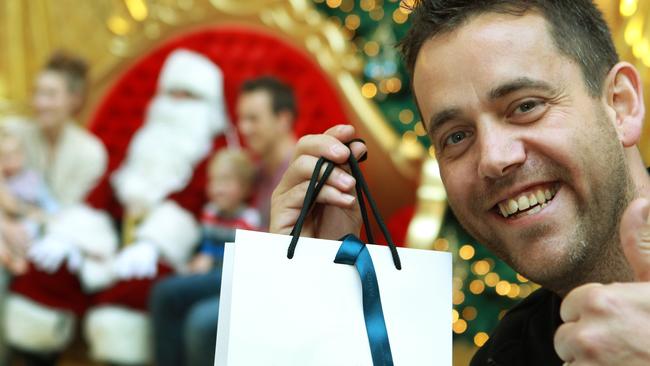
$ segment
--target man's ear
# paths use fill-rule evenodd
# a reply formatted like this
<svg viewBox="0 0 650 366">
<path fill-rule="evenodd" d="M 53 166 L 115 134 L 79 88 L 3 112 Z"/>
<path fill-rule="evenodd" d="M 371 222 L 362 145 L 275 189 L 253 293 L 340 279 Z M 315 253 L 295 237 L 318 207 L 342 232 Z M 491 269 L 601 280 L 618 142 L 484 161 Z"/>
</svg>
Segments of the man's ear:
<svg viewBox="0 0 650 366">
<path fill-rule="evenodd" d="M 624 147 L 631 147 L 638 143 L 640 139 L 645 111 L 642 86 L 639 74 L 635 67 L 629 63 L 625 62 L 620 62 L 612 67 L 605 81 L 605 96 L 607 105 L 615 118 L 614 123 L 619 139 Z"/>
</svg>

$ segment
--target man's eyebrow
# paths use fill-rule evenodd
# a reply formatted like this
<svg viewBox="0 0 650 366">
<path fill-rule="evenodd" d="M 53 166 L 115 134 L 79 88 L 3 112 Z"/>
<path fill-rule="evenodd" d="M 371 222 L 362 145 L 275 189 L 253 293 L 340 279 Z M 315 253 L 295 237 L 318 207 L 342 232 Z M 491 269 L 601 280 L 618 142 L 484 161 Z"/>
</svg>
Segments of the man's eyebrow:
<svg viewBox="0 0 650 366">
<path fill-rule="evenodd" d="M 450 120 L 455 118 L 461 114 L 460 108 L 452 107 L 443 110 L 437 113 L 430 118 L 428 126 L 426 126 L 428 131 L 430 135 L 433 135 L 436 129 L 437 129 L 441 126 L 446 122 Z"/>
<path fill-rule="evenodd" d="M 489 100 L 495 100 L 520 90 L 525 89 L 535 89 L 555 94 L 559 91 L 557 88 L 546 82 L 525 77 L 520 77 L 504 83 L 489 91 L 488 96 Z M 462 114 L 461 108 L 451 107 L 437 113 L 430 118 L 427 126 L 425 126 L 430 135 L 433 135 L 438 128 L 448 121 L 456 118 Z"/>
<path fill-rule="evenodd" d="M 521 77 L 502 84 L 492 89 L 488 94 L 488 100 L 495 100 L 503 97 L 511 93 L 513 93 L 522 89 L 536 89 L 544 91 L 553 93 L 557 92 L 557 88 L 544 81 L 531 79 L 527 77 Z"/>
</svg>

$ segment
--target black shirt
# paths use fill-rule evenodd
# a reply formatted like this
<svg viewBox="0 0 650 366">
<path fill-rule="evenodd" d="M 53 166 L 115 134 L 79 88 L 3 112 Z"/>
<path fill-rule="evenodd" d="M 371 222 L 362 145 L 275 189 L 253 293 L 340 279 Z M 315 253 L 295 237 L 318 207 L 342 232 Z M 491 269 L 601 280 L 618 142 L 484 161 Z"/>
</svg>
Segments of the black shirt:
<svg viewBox="0 0 650 366">
<path fill-rule="evenodd" d="M 562 299 L 557 295 L 545 289 L 538 289 L 510 310 L 506 314 L 492 334 L 488 342 L 478 351 L 471 361 L 470 366 L 557 366 L 562 366 L 563 362 L 555 352 L 553 340 L 556 330 L 562 323 L 560 316 L 560 306 Z"/>
</svg>

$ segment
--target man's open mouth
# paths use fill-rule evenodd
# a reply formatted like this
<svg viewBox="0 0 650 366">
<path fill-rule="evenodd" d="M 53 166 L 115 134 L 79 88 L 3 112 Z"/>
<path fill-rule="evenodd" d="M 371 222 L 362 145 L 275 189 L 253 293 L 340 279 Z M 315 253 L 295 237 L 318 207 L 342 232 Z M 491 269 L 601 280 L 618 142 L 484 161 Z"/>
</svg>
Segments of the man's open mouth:
<svg viewBox="0 0 650 366">
<path fill-rule="evenodd" d="M 498 203 L 495 208 L 504 218 L 512 218 L 512 219 L 535 214 L 545 208 L 554 197 L 560 186 L 556 183 L 551 183 L 537 186 L 530 189 L 515 196 Z"/>
</svg>

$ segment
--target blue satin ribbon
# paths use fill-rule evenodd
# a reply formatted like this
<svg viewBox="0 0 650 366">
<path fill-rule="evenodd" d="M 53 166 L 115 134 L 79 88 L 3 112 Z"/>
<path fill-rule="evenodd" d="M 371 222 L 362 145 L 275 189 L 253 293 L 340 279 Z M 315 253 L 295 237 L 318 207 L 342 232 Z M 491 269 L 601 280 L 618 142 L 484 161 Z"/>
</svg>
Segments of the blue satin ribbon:
<svg viewBox="0 0 650 366">
<path fill-rule="evenodd" d="M 366 245 L 353 235 L 349 234 L 343 238 L 343 241 L 333 262 L 340 264 L 355 265 L 360 276 L 362 287 L 363 307 L 365 323 L 374 366 L 393 366 L 393 361 L 389 341 L 382 308 L 378 284 L 373 262 Z"/>
</svg>

